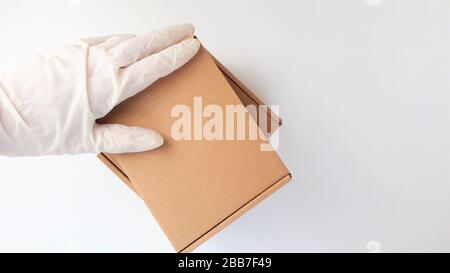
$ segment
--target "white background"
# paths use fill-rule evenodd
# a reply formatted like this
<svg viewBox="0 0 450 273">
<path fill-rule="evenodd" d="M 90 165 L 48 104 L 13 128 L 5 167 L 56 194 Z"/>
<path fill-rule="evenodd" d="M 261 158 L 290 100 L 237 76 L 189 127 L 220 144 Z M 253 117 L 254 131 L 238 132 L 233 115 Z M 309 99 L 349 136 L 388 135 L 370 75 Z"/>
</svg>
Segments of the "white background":
<svg viewBox="0 0 450 273">
<path fill-rule="evenodd" d="M 267 103 L 280 105 L 284 126 L 282 130 L 280 154 L 294 175 L 293 181 L 198 249 L 199 252 L 311 252 L 366 252 L 372 249 L 384 251 L 450 251 L 450 0 L 350 0 L 258 1 L 254 0 L 202 1 L 28 1 L 0 1 L 0 66 L 3 71 L 33 53 L 81 37 L 130 32 L 143 33 L 168 24 L 190 22 L 196 25 L 198 34 L 205 46 Z M 144 204 L 92 155 L 36 158 L 0 158 L 0 251 L 173 251 Z"/>
</svg>

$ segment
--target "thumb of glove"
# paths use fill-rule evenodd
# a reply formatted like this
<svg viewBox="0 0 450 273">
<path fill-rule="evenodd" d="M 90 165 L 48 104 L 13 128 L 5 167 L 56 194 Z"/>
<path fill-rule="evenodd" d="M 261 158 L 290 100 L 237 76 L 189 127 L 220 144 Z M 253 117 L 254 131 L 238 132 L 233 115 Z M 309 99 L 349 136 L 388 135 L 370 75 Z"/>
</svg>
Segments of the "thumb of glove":
<svg viewBox="0 0 450 273">
<path fill-rule="evenodd" d="M 92 133 L 94 148 L 97 152 L 116 153 L 130 153 L 146 151 L 154 149 L 160 146 L 164 143 L 163 137 L 155 130 L 137 127 L 132 127 L 115 124 L 108 124 L 100 125 L 96 124 Z"/>
</svg>

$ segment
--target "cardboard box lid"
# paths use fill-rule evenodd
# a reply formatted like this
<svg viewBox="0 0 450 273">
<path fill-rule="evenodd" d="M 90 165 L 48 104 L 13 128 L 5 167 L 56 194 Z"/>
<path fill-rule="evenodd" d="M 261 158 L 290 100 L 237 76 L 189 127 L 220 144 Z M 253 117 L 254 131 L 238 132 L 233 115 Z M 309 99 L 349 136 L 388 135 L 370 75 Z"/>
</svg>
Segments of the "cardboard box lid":
<svg viewBox="0 0 450 273">
<path fill-rule="evenodd" d="M 234 91 L 232 85 L 236 83 L 232 76 L 224 76 L 223 66 L 217 64 L 212 56 L 203 47 L 199 52 L 188 64 L 169 76 L 156 82 L 146 90 L 116 107 L 109 115 L 98 122 L 103 123 L 114 123 L 151 128 L 158 130 L 166 140 L 164 146 L 152 151 L 134 154 L 107 154 L 99 156 L 110 167 L 119 169 L 116 173 L 136 191 L 145 202 L 177 251 L 191 250 L 195 246 L 209 237 L 275 189 L 288 181 L 290 177 L 289 171 L 275 152 L 263 152 L 260 145 L 267 140 L 204 141 L 175 141 L 171 136 L 171 127 L 176 118 L 171 117 L 171 110 L 176 105 L 184 104 L 193 109 L 194 97 L 202 97 L 204 106 L 211 104 L 220 105 L 224 110 L 227 105 L 238 105 L 243 103 Z M 256 122 L 250 117 L 246 126 Z M 250 97 L 254 95 L 246 93 Z"/>
</svg>

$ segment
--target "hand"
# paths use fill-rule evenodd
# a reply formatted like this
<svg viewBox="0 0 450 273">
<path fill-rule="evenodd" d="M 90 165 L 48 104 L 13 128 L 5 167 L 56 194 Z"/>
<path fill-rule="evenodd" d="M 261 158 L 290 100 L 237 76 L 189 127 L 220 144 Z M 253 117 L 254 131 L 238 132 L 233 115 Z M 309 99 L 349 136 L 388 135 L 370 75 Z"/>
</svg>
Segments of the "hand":
<svg viewBox="0 0 450 273">
<path fill-rule="evenodd" d="M 169 74 L 189 61 L 199 49 L 199 42 L 195 39 L 183 40 L 188 36 L 193 35 L 194 29 L 192 25 L 186 24 L 164 28 L 141 36 L 129 35 L 122 35 L 82 40 L 80 44 L 67 46 L 56 52 L 37 55 L 8 75 L 0 78 L 0 155 L 17 156 L 27 156 L 108 152 L 113 153 L 138 152 L 153 149 L 163 144 L 163 138 L 159 133 L 151 129 L 132 127 L 114 124 L 99 125 L 94 121 L 104 116 L 119 103 L 145 89 L 156 80 Z"/>
</svg>

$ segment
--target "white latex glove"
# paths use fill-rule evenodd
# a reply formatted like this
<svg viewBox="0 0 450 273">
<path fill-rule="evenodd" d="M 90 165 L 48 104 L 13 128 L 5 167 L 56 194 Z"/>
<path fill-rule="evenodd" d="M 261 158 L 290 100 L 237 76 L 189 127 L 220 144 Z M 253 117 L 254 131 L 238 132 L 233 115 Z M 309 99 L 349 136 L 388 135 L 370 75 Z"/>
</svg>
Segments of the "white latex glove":
<svg viewBox="0 0 450 273">
<path fill-rule="evenodd" d="M 78 44 L 67 46 L 58 51 L 38 55 L 20 66 L 13 72 L 0 78 L 0 155 L 15 156 L 27 156 L 108 152 L 113 153 L 136 152 L 153 149 L 163 144 L 163 137 L 154 130 L 113 124 L 103 125 L 96 124 L 96 119 L 103 117 L 116 105 L 146 88 L 159 78 L 166 76 L 186 63 L 194 56 L 199 48 L 199 43 L 196 39 L 182 40 L 195 32 L 192 25 L 186 24 L 169 27 L 140 36 L 130 35 L 119 35 L 101 38 L 86 39 Z"/>
</svg>

